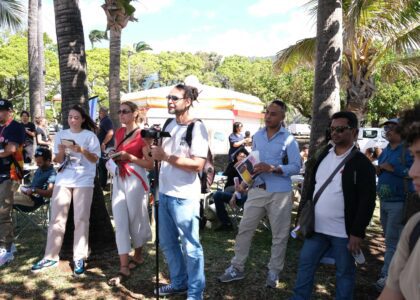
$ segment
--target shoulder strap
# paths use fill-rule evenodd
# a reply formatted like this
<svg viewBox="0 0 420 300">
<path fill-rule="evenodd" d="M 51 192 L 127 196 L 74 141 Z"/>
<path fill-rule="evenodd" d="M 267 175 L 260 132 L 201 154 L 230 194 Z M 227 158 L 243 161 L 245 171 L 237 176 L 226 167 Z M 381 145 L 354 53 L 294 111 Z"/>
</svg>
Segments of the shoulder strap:
<svg viewBox="0 0 420 300">
<path fill-rule="evenodd" d="M 138 127 L 134 129 L 127 135 L 126 135 L 120 143 L 115 147 L 116 151 L 120 145 L 121 146 L 124 142 L 125 141 L 133 135 L 139 128 Z"/>
<path fill-rule="evenodd" d="M 319 198 L 322 193 L 332 180 L 333 178 L 340 169 L 352 158 L 353 158 L 358 151 L 357 148 L 354 147 L 350 153 L 346 156 L 331 174 L 313 197 L 313 201 L 314 205 L 315 205 Z"/>
<path fill-rule="evenodd" d="M 167 127 L 174 119 L 175 118 L 168 118 L 165 122 L 162 128 L 162 131 L 165 131 Z"/>
<path fill-rule="evenodd" d="M 420 237 L 420 220 L 413 229 L 410 235 L 409 240 L 409 254 L 411 254 L 418 241 Z"/>
<path fill-rule="evenodd" d="M 195 122 L 200 121 L 198 122 L 202 122 L 202 120 L 200 119 L 194 118 L 188 125 L 186 135 L 186 141 L 189 147 L 191 147 L 192 143 L 192 133 L 194 126 Z"/>
<path fill-rule="evenodd" d="M 405 143 L 402 143 L 401 146 L 402 146 L 401 157 L 401 163 L 404 167 L 406 164 L 406 147 Z M 407 195 L 409 192 L 409 180 L 406 175 L 403 179 L 404 194 Z"/>
</svg>

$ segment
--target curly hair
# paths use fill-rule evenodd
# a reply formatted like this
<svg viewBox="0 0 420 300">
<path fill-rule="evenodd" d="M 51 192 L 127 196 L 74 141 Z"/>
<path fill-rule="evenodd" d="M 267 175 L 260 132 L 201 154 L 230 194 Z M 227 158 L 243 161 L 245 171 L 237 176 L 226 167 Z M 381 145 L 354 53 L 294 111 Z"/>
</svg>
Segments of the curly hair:
<svg viewBox="0 0 420 300">
<path fill-rule="evenodd" d="M 416 140 L 420 139 L 420 102 L 414 106 L 414 109 L 405 110 L 401 115 L 399 123 L 399 127 L 402 137 L 406 141 L 408 145 L 412 145 Z"/>
</svg>

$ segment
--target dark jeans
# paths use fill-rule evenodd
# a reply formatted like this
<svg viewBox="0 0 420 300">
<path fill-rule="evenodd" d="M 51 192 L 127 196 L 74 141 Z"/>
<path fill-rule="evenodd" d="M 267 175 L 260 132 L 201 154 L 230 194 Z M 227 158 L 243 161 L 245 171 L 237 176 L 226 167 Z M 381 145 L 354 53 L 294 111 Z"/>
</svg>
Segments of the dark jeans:
<svg viewBox="0 0 420 300">
<path fill-rule="evenodd" d="M 298 272 L 293 295 L 292 300 L 303 300 L 310 299 L 312 294 L 314 278 L 315 273 L 321 259 L 328 250 L 331 250 L 336 262 L 336 295 L 335 299 L 340 300 L 346 299 L 350 300 L 353 299 L 353 293 L 355 281 L 355 262 L 353 257 L 347 248 L 348 238 L 341 238 L 319 233 L 315 233 L 312 237 L 306 239 L 300 253 Z"/>
<path fill-rule="evenodd" d="M 98 171 L 99 181 L 102 188 L 103 188 L 106 186 L 108 177 L 108 172 L 105 165 L 107 160 L 102 158 L 100 158 L 98 164 Z"/>
<path fill-rule="evenodd" d="M 213 198 L 215 203 L 216 209 L 216 213 L 219 220 L 220 220 L 222 224 L 229 225 L 231 224 L 231 221 L 228 215 L 226 210 L 225 203 L 229 204 L 229 202 L 232 197 L 233 193 L 225 192 L 222 191 L 218 191 L 214 193 Z M 247 197 L 246 195 L 242 195 L 241 199 L 237 199 L 236 202 L 238 206 L 243 206 L 244 202 L 245 202 Z"/>
</svg>

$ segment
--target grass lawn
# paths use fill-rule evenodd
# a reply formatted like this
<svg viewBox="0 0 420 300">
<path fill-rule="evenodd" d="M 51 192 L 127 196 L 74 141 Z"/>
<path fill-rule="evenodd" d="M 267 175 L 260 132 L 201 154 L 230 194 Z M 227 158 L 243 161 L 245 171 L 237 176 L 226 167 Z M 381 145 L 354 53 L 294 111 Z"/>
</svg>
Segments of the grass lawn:
<svg viewBox="0 0 420 300">
<path fill-rule="evenodd" d="M 16 241 L 18 252 L 14 261 L 0 269 L 0 299 L 7 299 L 154 299 L 153 291 L 155 279 L 155 257 L 154 244 L 150 241 L 145 250 L 145 263 L 132 272 L 131 278 L 119 287 L 109 287 L 106 281 L 118 271 L 118 257 L 116 253 L 112 253 L 89 260 L 87 267 L 87 275 L 83 278 L 74 278 L 68 261 L 60 261 L 59 267 L 53 270 L 34 275 L 30 271 L 32 264 L 42 257 L 45 242 L 45 238 L 37 229 L 29 232 Z M 271 235 L 269 231 L 261 227 L 255 235 L 247 264 L 245 280 L 224 284 L 218 283 L 216 279 L 227 267 L 233 255 L 235 232 L 218 233 L 207 227 L 201 233 L 202 244 L 205 252 L 205 270 L 207 285 L 205 292 L 205 299 L 288 299 L 291 295 L 296 275 L 299 251 L 303 242 L 299 240 L 289 239 L 286 261 L 279 285 L 274 289 L 268 289 L 264 287 L 267 270 L 266 266 L 270 257 Z M 364 251 L 367 263 L 362 266 L 358 266 L 354 299 L 376 299 L 378 295 L 373 286 L 381 266 L 384 248 L 378 218 L 377 208 L 364 245 Z M 316 277 L 314 299 L 333 299 L 335 292 L 335 272 L 333 266 L 322 265 L 318 270 Z M 161 256 L 160 261 L 160 282 L 166 282 L 168 278 L 167 268 Z M 184 299 L 184 297 L 178 296 L 170 299 Z"/>
</svg>

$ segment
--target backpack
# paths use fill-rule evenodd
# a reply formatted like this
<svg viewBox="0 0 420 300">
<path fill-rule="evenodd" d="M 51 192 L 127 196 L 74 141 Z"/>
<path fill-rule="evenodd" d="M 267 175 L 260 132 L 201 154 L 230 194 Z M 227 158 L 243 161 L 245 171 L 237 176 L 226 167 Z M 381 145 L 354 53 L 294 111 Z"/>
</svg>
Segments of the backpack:
<svg viewBox="0 0 420 300">
<path fill-rule="evenodd" d="M 201 189 L 201 193 L 204 194 L 209 193 L 215 177 L 215 172 L 213 156 L 209 147 L 208 149 L 206 160 L 202 171 L 198 175 L 200 179 Z M 192 132 L 196 121 L 203 122 L 199 119 L 193 119 L 187 128 L 186 135 L 186 142 L 191 149 L 192 142 Z M 165 121 L 162 131 L 164 131 L 169 124 L 175 118 L 170 118 Z"/>
</svg>

